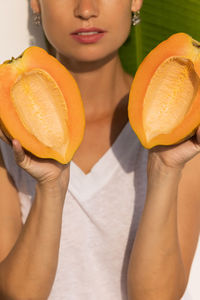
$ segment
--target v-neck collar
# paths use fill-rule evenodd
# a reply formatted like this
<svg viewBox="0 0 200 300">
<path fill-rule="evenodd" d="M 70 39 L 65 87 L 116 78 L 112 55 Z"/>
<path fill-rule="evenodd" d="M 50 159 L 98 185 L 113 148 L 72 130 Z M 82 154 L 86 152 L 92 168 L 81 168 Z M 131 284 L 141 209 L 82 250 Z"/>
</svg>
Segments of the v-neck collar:
<svg viewBox="0 0 200 300">
<path fill-rule="evenodd" d="M 133 131 L 132 130 L 128 121 L 123 128 L 113 144 L 105 153 L 95 164 L 92 168 L 89 173 L 85 174 L 73 161 L 70 164 L 70 174 L 69 191 L 78 199 L 83 201 L 88 199 L 92 197 L 96 193 L 107 183 L 113 174 L 120 164 L 119 157 L 121 160 L 125 154 L 126 156 L 126 151 L 125 151 L 128 138 Z"/>
</svg>

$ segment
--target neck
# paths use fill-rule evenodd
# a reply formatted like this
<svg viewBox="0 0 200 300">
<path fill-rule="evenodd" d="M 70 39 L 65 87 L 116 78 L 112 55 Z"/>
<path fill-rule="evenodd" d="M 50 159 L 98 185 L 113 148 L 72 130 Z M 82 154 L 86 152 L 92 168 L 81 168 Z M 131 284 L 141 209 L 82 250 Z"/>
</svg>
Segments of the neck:
<svg viewBox="0 0 200 300">
<path fill-rule="evenodd" d="M 58 54 L 57 57 L 66 67 L 71 73 L 75 79 L 78 84 L 82 97 L 85 109 L 86 119 L 98 118 L 113 112 L 115 108 L 119 103 L 121 99 L 129 93 L 130 85 L 132 81 L 132 77 L 123 71 L 120 59 L 117 53 L 116 53 L 104 59 L 96 62 L 83 62 L 73 61 L 62 56 Z"/>
</svg>

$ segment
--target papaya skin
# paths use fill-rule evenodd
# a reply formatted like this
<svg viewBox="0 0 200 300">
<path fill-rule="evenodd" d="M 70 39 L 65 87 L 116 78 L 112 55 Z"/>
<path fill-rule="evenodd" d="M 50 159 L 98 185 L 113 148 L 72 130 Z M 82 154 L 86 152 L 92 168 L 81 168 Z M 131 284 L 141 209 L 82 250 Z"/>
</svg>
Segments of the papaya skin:
<svg viewBox="0 0 200 300">
<path fill-rule="evenodd" d="M 85 116 L 83 104 L 79 88 L 75 80 L 68 70 L 55 58 L 47 53 L 45 50 L 38 47 L 29 47 L 18 58 L 9 60 L 0 65 L 0 121 L 1 127 L 5 134 L 10 139 L 17 139 L 25 150 L 40 158 L 47 158 L 54 159 L 63 164 L 67 164 L 72 158 L 82 141 L 84 135 L 85 125 Z M 24 105 L 20 108 L 16 107 L 20 104 L 20 89 L 24 90 L 25 96 L 22 97 L 24 102 L 29 101 L 33 101 L 33 108 L 36 112 L 32 112 L 31 103 L 26 103 L 32 115 L 23 117 L 24 113 L 21 109 Z M 57 117 L 49 120 L 45 113 L 40 111 L 41 99 L 34 99 L 41 92 L 47 102 L 44 109 L 47 114 Z M 50 138 L 54 141 L 54 137 L 51 138 L 51 133 L 55 135 L 55 140 L 59 139 L 59 133 L 61 136 L 61 144 L 55 142 L 53 146 L 43 142 L 38 136 L 42 135 L 42 138 Z M 31 129 L 36 127 L 37 121 L 39 125 L 35 135 Z M 37 82 L 42 82 L 40 87 L 38 87 L 39 91 L 37 91 Z M 58 138 L 56 132 L 54 133 L 57 122 Z M 59 131 L 59 126 L 63 128 L 61 134 Z M 57 98 L 62 102 L 56 103 Z M 31 88 L 27 87 L 30 81 Z M 26 100 L 26 92 L 29 98 Z M 27 126 L 26 120 L 30 122 Z M 29 119 L 32 119 L 32 125 Z M 43 125 L 45 119 L 47 122 Z M 33 83 L 35 85 L 32 90 Z M 62 120 L 58 119 L 62 116 Z"/>
<path fill-rule="evenodd" d="M 178 33 L 173 35 L 166 40 L 162 42 L 147 55 L 139 67 L 134 78 L 129 95 L 128 114 L 131 127 L 135 132 L 143 146 L 148 149 L 152 148 L 159 145 L 170 145 L 177 144 L 187 139 L 195 134 L 196 130 L 200 123 L 200 43 L 185 33 Z M 178 75 L 174 77 L 173 81 L 167 89 L 167 93 L 164 92 L 160 93 L 160 105 L 157 98 L 157 107 L 152 114 L 154 119 L 156 120 L 156 112 L 161 115 L 161 120 L 164 115 L 163 109 L 168 109 L 167 104 L 163 105 L 163 100 L 179 88 L 181 96 L 184 91 L 184 84 L 179 86 L 180 82 L 184 79 L 186 83 L 191 86 L 190 92 L 193 96 L 188 100 L 186 93 L 184 101 L 189 101 L 188 107 L 175 126 L 171 128 L 169 132 L 159 132 L 159 129 L 152 137 L 148 138 L 147 128 L 145 128 L 144 112 L 146 108 L 146 119 L 148 119 L 148 101 L 152 101 L 154 104 L 154 100 L 147 97 L 148 94 L 151 88 L 154 94 L 151 95 L 156 95 L 156 91 L 163 83 L 163 92 L 165 89 L 164 80 L 173 77 L 173 67 L 176 61 L 180 61 L 180 65 L 186 65 L 180 67 L 180 73 L 175 69 Z M 159 79 L 160 70 L 165 70 L 164 67 L 171 60 L 171 64 L 167 72 L 163 73 L 163 78 Z M 179 109 L 182 108 L 182 104 L 178 105 L 175 104 L 175 109 L 178 113 Z M 156 125 L 149 121 L 149 128 Z M 180 100 L 177 95 L 177 100 L 174 96 L 175 103 Z M 169 122 L 171 117 L 167 115 Z M 153 104 L 149 106 L 152 110 Z M 159 124 L 163 125 L 159 119 Z M 184 70 L 184 75 L 181 70 Z M 172 97 L 168 99 L 172 100 Z"/>
</svg>

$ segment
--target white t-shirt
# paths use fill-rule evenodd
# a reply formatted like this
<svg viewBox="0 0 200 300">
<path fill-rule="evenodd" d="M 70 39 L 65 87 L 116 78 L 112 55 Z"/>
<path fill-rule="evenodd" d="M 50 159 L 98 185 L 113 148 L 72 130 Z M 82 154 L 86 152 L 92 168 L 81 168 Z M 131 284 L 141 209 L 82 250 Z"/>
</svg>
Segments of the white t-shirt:
<svg viewBox="0 0 200 300">
<path fill-rule="evenodd" d="M 113 145 L 94 166 L 86 176 L 72 161 L 70 168 L 70 181 L 63 212 L 63 218 L 59 257 L 57 272 L 49 300 L 92 300 L 96 299 L 111 300 L 127 300 L 126 277 L 129 258 L 139 221 L 144 207 L 146 190 L 146 174 L 147 152 L 141 145 L 128 123 L 127 123 Z M 6 144 L 1 146 L 6 165 L 19 190 L 23 222 L 25 222 L 33 200 L 35 181 L 15 164 L 12 153 Z M 183 300 L 199 300 L 190 298 L 188 290 Z"/>
</svg>

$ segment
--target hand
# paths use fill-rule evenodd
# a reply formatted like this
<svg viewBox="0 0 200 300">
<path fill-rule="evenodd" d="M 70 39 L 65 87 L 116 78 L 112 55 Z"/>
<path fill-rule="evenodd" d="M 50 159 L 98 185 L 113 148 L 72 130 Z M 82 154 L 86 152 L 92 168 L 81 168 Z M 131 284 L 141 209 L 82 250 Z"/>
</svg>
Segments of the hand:
<svg viewBox="0 0 200 300">
<path fill-rule="evenodd" d="M 149 161 L 153 161 L 157 160 L 162 164 L 167 167 L 174 168 L 183 168 L 186 162 L 187 162 L 200 152 L 200 126 L 199 126 L 194 136 L 187 140 L 182 142 L 179 144 L 171 146 L 157 146 L 153 148 L 149 151 Z"/>
<path fill-rule="evenodd" d="M 57 181 L 61 186 L 62 187 L 67 186 L 69 179 L 69 164 L 64 165 L 52 159 L 40 159 L 29 153 L 27 154 L 24 150 L 19 142 L 19 141 L 14 139 L 13 141 L 12 139 L 12 144 L 15 157 L 16 163 L 27 172 L 37 180 L 39 184 L 53 183 Z"/>
<path fill-rule="evenodd" d="M 10 139 L 6 136 L 0 127 L 0 138 L 6 143 L 12 146 L 14 152 L 16 163 L 33 177 L 41 184 L 51 183 L 55 182 L 59 183 L 60 187 L 66 189 L 68 184 L 69 178 L 69 164 L 63 165 L 51 159 L 40 159 L 29 153 L 26 153 L 19 142 L 19 141 Z"/>
</svg>

